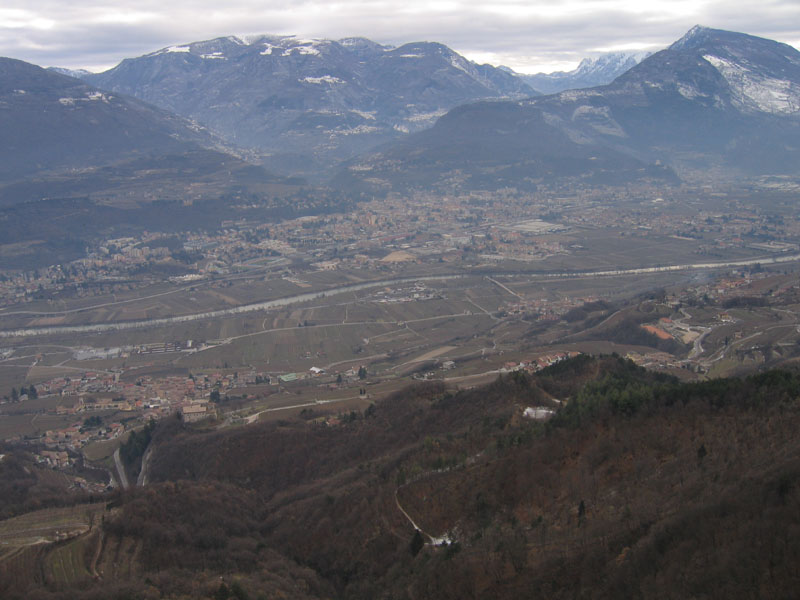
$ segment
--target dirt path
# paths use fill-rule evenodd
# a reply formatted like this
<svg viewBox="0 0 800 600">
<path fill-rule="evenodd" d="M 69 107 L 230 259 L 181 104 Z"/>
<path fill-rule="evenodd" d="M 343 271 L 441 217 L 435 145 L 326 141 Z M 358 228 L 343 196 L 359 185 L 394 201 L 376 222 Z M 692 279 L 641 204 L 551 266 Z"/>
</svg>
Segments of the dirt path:
<svg viewBox="0 0 800 600">
<path fill-rule="evenodd" d="M 397 507 L 400 511 L 412 525 L 416 531 L 420 532 L 420 534 L 428 538 L 426 545 L 436 546 L 449 545 L 452 541 L 445 535 L 441 537 L 435 537 L 426 532 L 414 522 L 410 515 L 406 512 L 400 504 L 398 496 L 399 486 L 395 491 L 395 502 Z"/>
<path fill-rule="evenodd" d="M 489 276 L 486 276 L 485 279 L 492 283 L 496 285 L 508 293 L 518 298 L 522 299 L 522 296 L 512 290 L 503 284 Z"/>
<path fill-rule="evenodd" d="M 101 554 L 104 542 L 104 532 L 101 527 L 99 535 L 97 546 L 90 565 L 89 570 L 92 575 L 95 579 L 101 579 L 101 576 L 98 572 L 96 568 Z"/>
</svg>

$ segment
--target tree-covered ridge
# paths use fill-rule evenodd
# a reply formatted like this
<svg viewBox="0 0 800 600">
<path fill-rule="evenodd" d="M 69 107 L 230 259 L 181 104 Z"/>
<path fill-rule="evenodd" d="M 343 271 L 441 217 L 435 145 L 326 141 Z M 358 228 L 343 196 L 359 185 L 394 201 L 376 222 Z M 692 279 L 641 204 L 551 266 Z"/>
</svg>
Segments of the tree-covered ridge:
<svg viewBox="0 0 800 600">
<path fill-rule="evenodd" d="M 157 483 L 124 495 L 106 517 L 101 565 L 122 575 L 113 583 L 105 579 L 80 590 L 28 589 L 29 598 L 159 597 L 434 598 L 447 598 L 752 597 L 790 597 L 800 584 L 796 569 L 800 555 L 800 445 L 795 434 L 800 423 L 800 376 L 794 371 L 771 371 L 745 378 L 689 383 L 642 369 L 617 356 L 580 356 L 531 375 L 511 373 L 482 388 L 454 392 L 438 384 L 409 388 L 334 427 L 298 420 L 211 432 L 190 429 L 177 421 L 164 422 L 153 431 L 151 473 Z M 549 406 L 558 412 L 548 423 L 522 417 L 527 406 Z M 450 540 L 446 546 L 431 545 L 431 538 Z"/>
<path fill-rule="evenodd" d="M 600 379 L 586 384 L 571 401 L 562 408 L 551 424 L 576 426 L 587 420 L 619 415 L 631 416 L 637 413 L 651 413 L 675 405 L 684 407 L 697 404 L 719 409 L 729 407 L 745 410 L 785 403 L 797 402 L 800 397 L 800 375 L 794 371 L 774 370 L 742 378 L 724 378 L 695 382 L 680 382 L 676 379 L 662 374 L 648 374 L 627 360 L 624 370 L 609 372 Z"/>
</svg>

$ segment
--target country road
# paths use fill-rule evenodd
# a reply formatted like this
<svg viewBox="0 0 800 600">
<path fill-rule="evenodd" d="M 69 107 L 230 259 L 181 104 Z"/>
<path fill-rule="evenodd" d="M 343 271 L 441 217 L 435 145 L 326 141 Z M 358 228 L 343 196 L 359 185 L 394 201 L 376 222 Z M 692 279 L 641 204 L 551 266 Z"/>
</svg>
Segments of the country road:
<svg viewBox="0 0 800 600">
<path fill-rule="evenodd" d="M 153 448 L 153 444 L 149 444 L 142 458 L 141 468 L 137 480 L 136 485 L 140 487 L 147 484 L 147 472 L 152 453 Z"/>
<path fill-rule="evenodd" d="M 330 404 L 334 404 L 350 400 L 359 399 L 361 396 L 353 396 L 349 397 L 326 400 L 316 400 L 292 405 L 267 408 L 246 417 L 244 421 L 248 424 L 258 421 L 261 414 L 301 408 L 311 407 Z"/>
<path fill-rule="evenodd" d="M 702 344 L 703 340 L 711 333 L 713 329 L 712 327 L 696 326 L 690 326 L 685 320 L 693 318 L 682 306 L 680 310 L 682 317 L 678 319 L 675 319 L 675 323 L 682 325 L 689 331 L 700 334 L 694 339 L 692 349 L 688 357 L 689 361 L 695 359 L 701 356 L 704 351 Z"/>
<path fill-rule="evenodd" d="M 130 486 L 128 481 L 126 472 L 120 458 L 120 452 L 118 447 L 114 453 L 113 458 L 114 456 L 115 465 L 120 479 L 120 483 L 123 490 L 127 490 Z"/>
</svg>

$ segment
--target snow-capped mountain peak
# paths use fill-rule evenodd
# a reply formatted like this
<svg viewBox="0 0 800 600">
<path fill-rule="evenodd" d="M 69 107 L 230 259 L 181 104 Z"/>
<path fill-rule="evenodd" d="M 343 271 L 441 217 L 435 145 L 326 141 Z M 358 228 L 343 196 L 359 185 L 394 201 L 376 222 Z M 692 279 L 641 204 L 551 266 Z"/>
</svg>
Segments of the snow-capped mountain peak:
<svg viewBox="0 0 800 600">
<path fill-rule="evenodd" d="M 594 58 L 584 58 L 575 70 L 567 72 L 542 73 L 531 75 L 517 75 L 536 90 L 546 94 L 551 94 L 570 89 L 578 89 L 592 87 L 609 83 L 617 77 L 639 63 L 648 56 L 650 52 L 640 51 L 638 52 L 614 52 L 603 54 Z"/>
<path fill-rule="evenodd" d="M 681 50 L 696 47 L 708 41 L 715 32 L 723 33 L 719 30 L 715 30 L 701 25 L 695 25 L 683 36 L 668 48 L 672 50 Z"/>
</svg>

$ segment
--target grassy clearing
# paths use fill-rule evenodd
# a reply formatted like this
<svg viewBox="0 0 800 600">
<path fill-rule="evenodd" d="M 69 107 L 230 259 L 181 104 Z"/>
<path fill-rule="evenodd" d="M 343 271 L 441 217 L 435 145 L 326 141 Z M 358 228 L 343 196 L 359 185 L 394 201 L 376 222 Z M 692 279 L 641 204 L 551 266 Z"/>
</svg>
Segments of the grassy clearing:
<svg viewBox="0 0 800 600">
<path fill-rule="evenodd" d="M 19 434 L 24 435 L 35 432 L 35 425 L 31 425 L 32 415 L 12 415 L 2 414 L 0 417 L 0 439 L 5 439 Z"/>
<path fill-rule="evenodd" d="M 12 387 L 18 387 L 27 381 L 27 375 L 29 370 L 29 366 L 11 365 L 3 362 L 0 366 L 0 396 L 9 395 Z"/>
<path fill-rule="evenodd" d="M 119 447 L 122 442 L 122 439 L 117 439 L 113 440 L 104 440 L 95 442 L 88 444 L 82 448 L 82 452 L 87 459 L 91 461 L 101 461 L 113 455 L 114 451 Z"/>
</svg>

